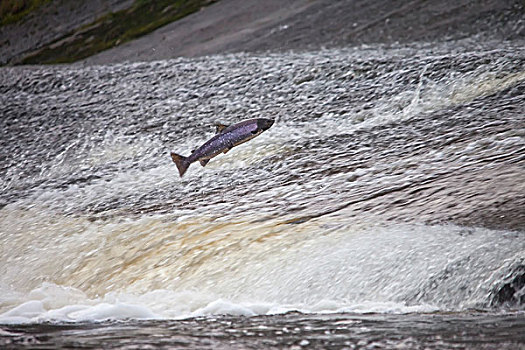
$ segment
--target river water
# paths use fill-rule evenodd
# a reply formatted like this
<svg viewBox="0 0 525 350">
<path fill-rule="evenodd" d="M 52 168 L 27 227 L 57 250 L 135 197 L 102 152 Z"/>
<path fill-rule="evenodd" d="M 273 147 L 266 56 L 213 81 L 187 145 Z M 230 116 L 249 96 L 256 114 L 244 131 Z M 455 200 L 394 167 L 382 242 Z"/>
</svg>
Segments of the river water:
<svg viewBox="0 0 525 350">
<path fill-rule="evenodd" d="M 5 347 L 52 347 L 119 348 L 145 347 L 252 348 L 268 347 L 357 348 L 513 348 L 525 346 L 525 48 L 512 43 L 464 43 L 373 46 L 294 53 L 238 54 L 98 66 L 77 65 L 0 68 L 0 177 L 0 344 Z M 274 126 L 253 140 L 213 159 L 205 168 L 195 163 L 181 179 L 168 152 L 186 155 L 213 135 L 215 122 L 227 124 L 258 117 L 276 119 Z"/>
</svg>

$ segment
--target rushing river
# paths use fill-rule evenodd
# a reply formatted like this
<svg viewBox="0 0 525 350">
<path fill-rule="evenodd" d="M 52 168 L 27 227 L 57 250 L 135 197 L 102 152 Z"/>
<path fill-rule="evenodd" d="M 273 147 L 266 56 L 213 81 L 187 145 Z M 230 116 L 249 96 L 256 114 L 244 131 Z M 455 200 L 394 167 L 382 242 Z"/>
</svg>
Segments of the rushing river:
<svg viewBox="0 0 525 350">
<path fill-rule="evenodd" d="M 512 348 L 525 342 L 525 48 L 509 43 L 478 44 L 466 42 L 451 48 L 446 45 L 378 46 L 278 54 L 238 54 L 142 63 L 90 66 L 86 65 L 0 68 L 0 325 L 0 346 L 52 346 L 119 347 L 133 344 L 204 348 L 287 347 L 390 347 L 473 348 L 497 346 Z M 211 137 L 216 121 L 227 124 L 258 117 L 276 119 L 274 126 L 257 138 L 211 160 L 205 168 L 195 162 L 182 179 L 169 156 L 170 150 L 185 155 Z"/>
</svg>

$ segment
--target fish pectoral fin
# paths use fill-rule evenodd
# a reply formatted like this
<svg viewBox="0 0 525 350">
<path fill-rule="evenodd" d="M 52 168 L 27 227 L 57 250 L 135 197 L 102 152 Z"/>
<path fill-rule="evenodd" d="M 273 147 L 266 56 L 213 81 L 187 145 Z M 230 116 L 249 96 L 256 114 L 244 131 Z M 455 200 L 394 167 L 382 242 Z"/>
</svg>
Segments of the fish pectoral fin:
<svg viewBox="0 0 525 350">
<path fill-rule="evenodd" d="M 216 128 L 216 134 L 218 134 L 222 132 L 222 131 L 228 127 L 229 126 L 219 123 L 217 123 L 215 124 Z"/>
<path fill-rule="evenodd" d="M 224 150 L 223 153 L 225 154 L 232 148 L 228 148 Z"/>
<path fill-rule="evenodd" d="M 210 159 L 200 159 L 199 161 L 202 166 L 205 167 L 207 163 L 208 163 Z"/>
</svg>

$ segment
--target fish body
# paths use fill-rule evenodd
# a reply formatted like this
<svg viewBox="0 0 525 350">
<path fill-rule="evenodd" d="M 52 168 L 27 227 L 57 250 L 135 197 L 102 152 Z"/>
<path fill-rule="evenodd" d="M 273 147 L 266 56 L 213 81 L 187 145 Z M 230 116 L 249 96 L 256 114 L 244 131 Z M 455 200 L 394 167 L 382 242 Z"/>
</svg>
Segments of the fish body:
<svg viewBox="0 0 525 350">
<path fill-rule="evenodd" d="M 198 161 L 203 167 L 208 163 L 210 159 L 221 153 L 227 153 L 231 148 L 248 141 L 270 128 L 273 124 L 275 120 L 259 118 L 246 120 L 230 126 L 220 125 L 217 126 L 217 134 L 198 148 L 193 151 L 190 156 L 184 157 L 171 151 L 171 156 L 179 171 L 180 176 L 182 177 L 191 163 Z"/>
</svg>

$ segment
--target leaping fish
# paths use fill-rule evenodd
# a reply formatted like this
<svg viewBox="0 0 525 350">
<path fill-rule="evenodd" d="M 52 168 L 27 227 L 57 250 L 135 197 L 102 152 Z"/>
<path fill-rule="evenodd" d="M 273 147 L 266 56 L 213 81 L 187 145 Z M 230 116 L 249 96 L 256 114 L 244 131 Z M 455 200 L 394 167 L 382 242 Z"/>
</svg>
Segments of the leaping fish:
<svg viewBox="0 0 525 350">
<path fill-rule="evenodd" d="M 217 134 L 201 146 L 193 151 L 190 156 L 184 157 L 171 151 L 171 158 L 178 168 L 180 176 L 182 177 L 191 163 L 198 161 L 204 168 L 210 159 L 221 153 L 227 153 L 230 149 L 251 139 L 259 135 L 273 125 L 275 120 L 259 118 L 246 120 L 230 126 L 219 124 L 217 126 Z"/>
</svg>

